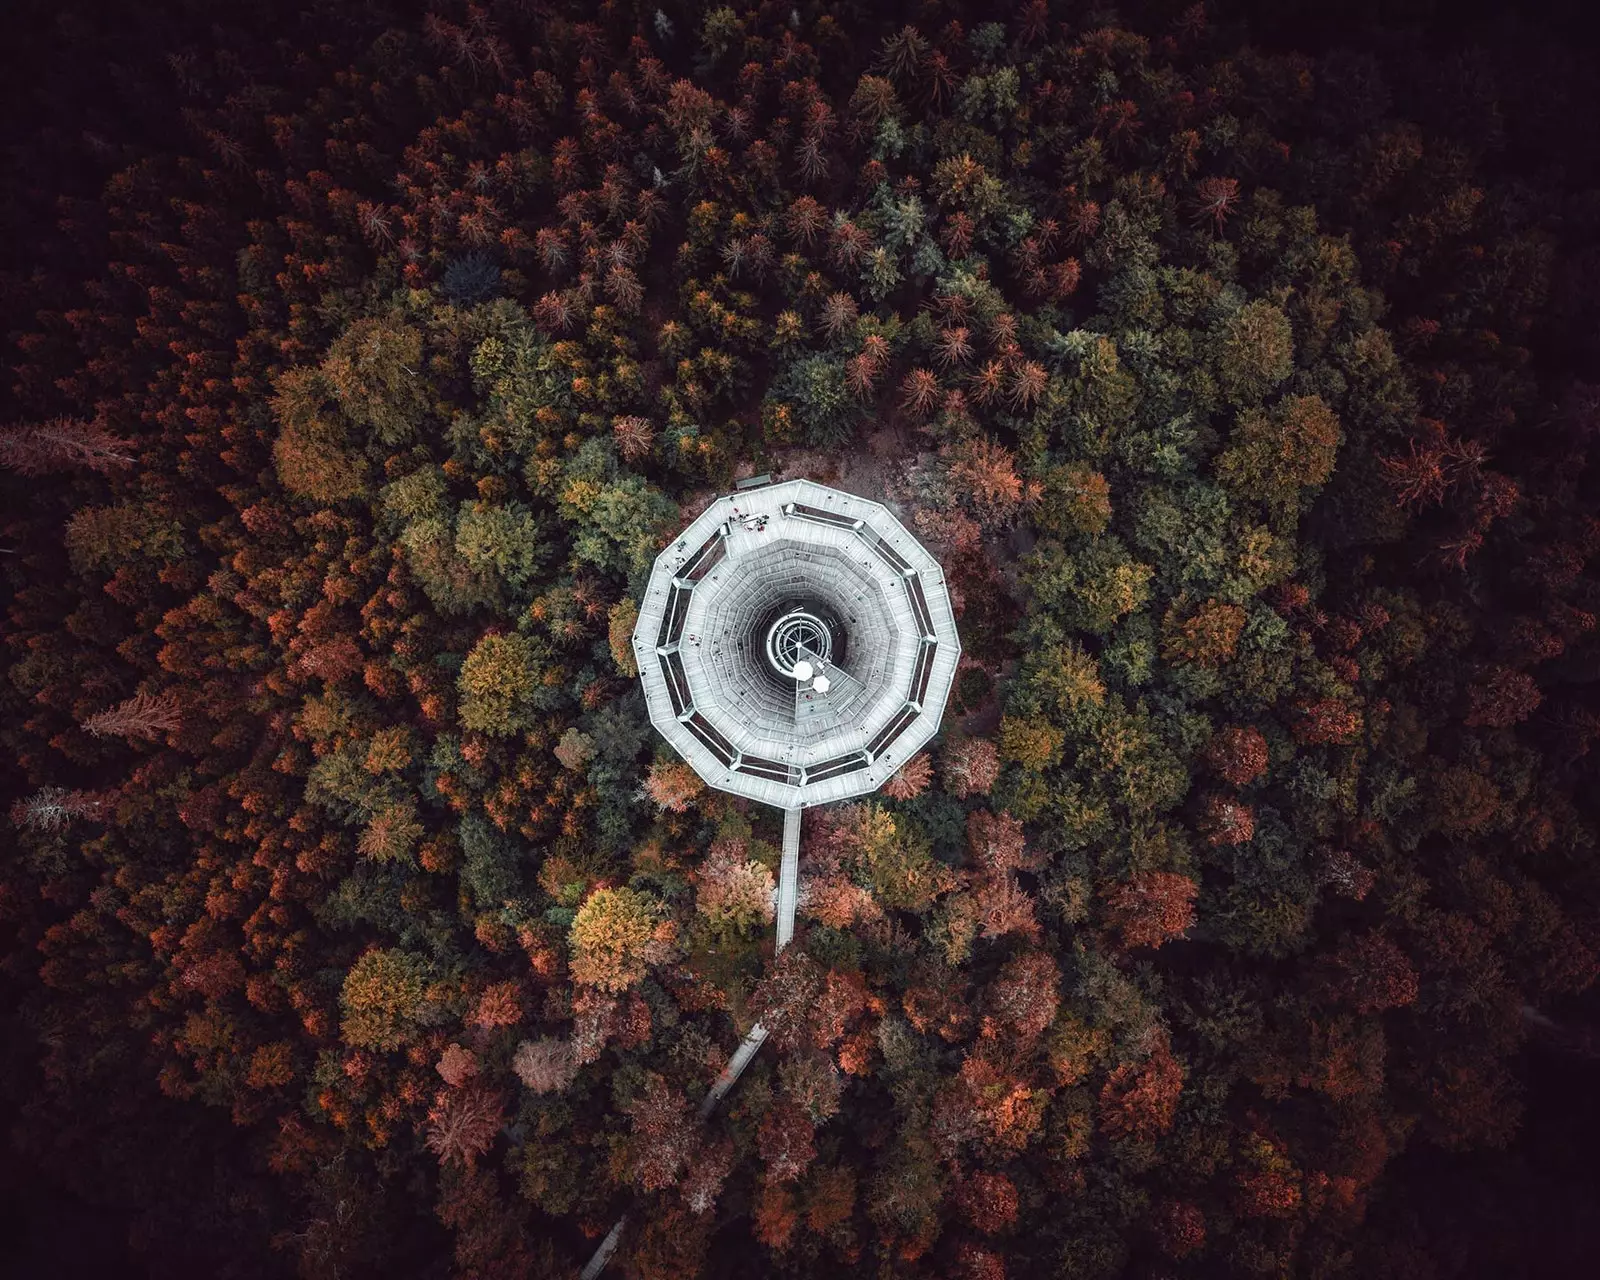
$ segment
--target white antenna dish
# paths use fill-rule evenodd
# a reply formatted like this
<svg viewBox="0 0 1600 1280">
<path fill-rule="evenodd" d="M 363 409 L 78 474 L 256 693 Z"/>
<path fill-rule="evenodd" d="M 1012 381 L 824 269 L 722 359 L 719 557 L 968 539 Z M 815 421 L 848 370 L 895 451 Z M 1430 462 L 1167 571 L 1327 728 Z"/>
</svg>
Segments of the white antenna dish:
<svg viewBox="0 0 1600 1280">
<path fill-rule="evenodd" d="M 813 687 L 818 694 L 824 694 L 828 692 L 830 685 L 829 679 L 823 675 L 817 675 L 814 680 Z"/>
<path fill-rule="evenodd" d="M 803 683 L 811 680 L 813 676 L 813 666 L 807 661 L 801 660 L 794 665 L 792 672 L 795 679 Z"/>
</svg>

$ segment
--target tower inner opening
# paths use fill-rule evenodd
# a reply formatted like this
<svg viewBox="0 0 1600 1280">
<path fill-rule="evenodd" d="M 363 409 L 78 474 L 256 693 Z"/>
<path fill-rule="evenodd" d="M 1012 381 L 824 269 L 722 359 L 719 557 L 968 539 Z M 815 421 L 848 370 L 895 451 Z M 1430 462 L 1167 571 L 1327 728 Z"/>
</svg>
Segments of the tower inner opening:
<svg viewBox="0 0 1600 1280">
<path fill-rule="evenodd" d="M 835 665 L 842 662 L 847 645 L 845 629 L 835 608 L 823 599 L 813 596 L 786 595 L 766 606 L 754 620 L 745 652 L 756 659 L 756 669 L 774 686 L 792 692 L 793 682 L 801 678 L 798 668 L 805 662 L 818 667 L 818 659 Z"/>
<path fill-rule="evenodd" d="M 768 661 L 776 672 L 788 678 L 798 678 L 800 663 L 813 661 L 813 655 L 827 661 L 831 654 L 832 638 L 830 630 L 822 618 L 803 607 L 782 614 L 767 628 L 766 649 Z"/>
</svg>

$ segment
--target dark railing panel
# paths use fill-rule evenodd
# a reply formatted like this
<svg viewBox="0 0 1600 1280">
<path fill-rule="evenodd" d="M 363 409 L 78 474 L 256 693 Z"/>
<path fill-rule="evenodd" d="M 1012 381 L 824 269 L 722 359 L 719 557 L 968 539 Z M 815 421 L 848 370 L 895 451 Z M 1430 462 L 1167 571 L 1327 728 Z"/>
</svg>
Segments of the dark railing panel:
<svg viewBox="0 0 1600 1280">
<path fill-rule="evenodd" d="M 659 658 L 660 664 L 666 680 L 669 697 L 672 703 L 675 717 L 681 717 L 692 705 L 692 695 L 679 653 L 675 650 Z"/>
<path fill-rule="evenodd" d="M 720 529 L 715 535 L 699 548 L 679 572 L 677 576 L 691 582 L 697 583 L 704 579 L 727 555 L 727 541 Z"/>
<path fill-rule="evenodd" d="M 681 587 L 674 585 L 670 590 L 657 641 L 657 648 L 665 648 L 677 643 L 681 636 L 689 604 L 692 594 L 692 589 Z"/>
<path fill-rule="evenodd" d="M 866 749 L 874 759 L 881 755 L 917 718 L 919 713 L 915 707 L 908 704 L 903 706 L 869 743 Z"/>
<path fill-rule="evenodd" d="M 807 520 L 816 523 L 854 530 L 860 527 L 862 523 L 859 519 L 798 503 L 790 503 L 785 506 L 786 512 L 796 518 Z"/>
<path fill-rule="evenodd" d="M 920 634 L 925 636 L 934 635 L 934 628 L 927 600 L 919 576 L 913 575 L 905 579 L 905 588 L 908 599 L 916 619 Z"/>
<path fill-rule="evenodd" d="M 913 566 L 906 560 L 884 539 L 871 529 L 862 529 L 859 534 L 868 544 L 874 553 L 898 575 L 907 576 L 913 572 Z"/>
<path fill-rule="evenodd" d="M 736 753 L 732 745 L 700 712 L 696 711 L 683 722 L 716 756 L 723 765 L 730 765 Z"/>
<path fill-rule="evenodd" d="M 925 641 L 920 646 L 910 684 L 908 699 L 919 707 L 924 705 L 937 647 L 937 642 Z"/>
<path fill-rule="evenodd" d="M 798 784 L 798 771 L 786 763 L 758 757 L 743 756 L 736 767 L 736 771 L 750 775 L 784 783 Z"/>
<path fill-rule="evenodd" d="M 856 752 L 848 755 L 834 758 L 807 769 L 805 775 L 805 780 L 808 785 L 862 770 L 870 766 L 865 753 Z"/>
</svg>

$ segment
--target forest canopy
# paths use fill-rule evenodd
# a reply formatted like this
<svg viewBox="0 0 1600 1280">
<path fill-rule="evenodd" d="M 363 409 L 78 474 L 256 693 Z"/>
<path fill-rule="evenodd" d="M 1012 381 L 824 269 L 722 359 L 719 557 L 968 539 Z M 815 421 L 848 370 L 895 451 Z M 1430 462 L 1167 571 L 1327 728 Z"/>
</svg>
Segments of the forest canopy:
<svg viewBox="0 0 1600 1280">
<path fill-rule="evenodd" d="M 153 1269 L 234 1276 L 571 1277 L 625 1212 L 616 1273 L 657 1280 L 761 1272 L 934 1278 L 1467 1275 L 1467 1265 L 1392 1175 L 1414 1152 L 1500 1152 L 1517 1139 L 1528 1037 L 1581 1051 L 1600 952 L 1596 830 L 1600 577 L 1595 142 L 1562 104 L 1593 71 L 1550 50 L 1391 43 L 1307 53 L 1270 48 L 1203 5 L 1131 4 L 1119 15 L 1061 3 L 574 5 L 440 0 L 428 8 L 312 5 L 283 31 L 245 15 L 118 71 L 126 128 L 82 105 L 60 191 L 32 182 L 9 205 L 31 259 L 4 272 L 6 408 L 0 418 L 8 854 L 0 863 L 7 1121 L 14 1155 L 52 1185 L 116 1211 Z M 653 556 L 715 496 L 755 473 L 809 477 L 887 502 L 945 566 L 964 651 L 941 736 L 869 799 L 806 812 L 797 936 L 780 954 L 771 934 L 782 816 L 709 788 L 650 728 L 629 640 Z M 698 1103 L 757 1021 L 769 1039 L 722 1106 L 702 1121 Z"/>
</svg>

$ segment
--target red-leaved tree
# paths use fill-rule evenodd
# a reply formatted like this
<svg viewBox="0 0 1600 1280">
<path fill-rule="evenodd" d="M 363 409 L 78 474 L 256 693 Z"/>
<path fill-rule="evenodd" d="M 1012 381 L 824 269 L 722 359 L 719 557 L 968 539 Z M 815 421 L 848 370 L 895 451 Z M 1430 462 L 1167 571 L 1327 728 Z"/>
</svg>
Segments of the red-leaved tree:
<svg viewBox="0 0 1600 1280">
<path fill-rule="evenodd" d="M 1265 774 L 1268 766 L 1268 751 L 1266 742 L 1260 731 L 1253 727 L 1230 726 L 1216 731 L 1206 748 L 1204 757 L 1208 765 L 1220 776 L 1235 787 L 1243 787 Z"/>
<path fill-rule="evenodd" d="M 1127 1137 L 1137 1140 L 1151 1140 L 1170 1129 L 1175 1120 L 1177 1103 L 1182 1091 L 1184 1072 L 1163 1036 L 1155 1049 L 1143 1062 L 1122 1064 L 1111 1073 L 1101 1091 L 1101 1128 L 1110 1138 Z"/>
<path fill-rule="evenodd" d="M 1191 878 L 1172 872 L 1144 871 L 1113 887 L 1106 893 L 1108 922 L 1120 932 L 1124 948 L 1146 947 L 1157 948 L 1166 942 L 1183 936 L 1195 921 L 1194 901 L 1199 887 Z"/>
</svg>

